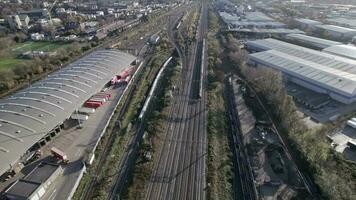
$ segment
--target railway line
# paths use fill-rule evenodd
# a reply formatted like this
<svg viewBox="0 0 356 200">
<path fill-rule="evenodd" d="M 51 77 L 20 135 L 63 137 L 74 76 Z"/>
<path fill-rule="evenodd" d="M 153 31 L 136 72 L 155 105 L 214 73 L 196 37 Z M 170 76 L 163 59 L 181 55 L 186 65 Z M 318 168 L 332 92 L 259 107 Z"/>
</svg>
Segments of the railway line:
<svg viewBox="0 0 356 200">
<path fill-rule="evenodd" d="M 255 186 L 254 187 L 253 175 L 248 162 L 247 157 L 248 156 L 242 141 L 243 141 L 240 131 L 238 117 L 235 109 L 236 107 L 234 101 L 233 91 L 229 82 L 232 80 L 228 78 L 225 81 L 224 94 L 228 110 L 228 116 L 230 123 L 230 148 L 232 151 L 234 158 L 234 174 L 235 174 L 233 182 L 234 194 L 234 199 L 254 200 L 258 199 Z"/>
<path fill-rule="evenodd" d="M 189 55 L 185 55 L 172 37 L 174 35 L 173 31 L 174 27 L 169 27 L 171 39 L 182 59 L 182 74 L 180 80 L 177 84 L 179 89 L 175 91 L 169 116 L 170 116 L 166 126 L 166 131 L 164 140 L 155 163 L 152 175 L 146 189 L 145 199 L 206 199 L 205 190 L 206 186 L 205 173 L 206 142 L 206 95 L 203 89 L 201 93 L 201 98 L 196 98 L 199 94 L 199 85 L 200 80 L 205 81 L 205 70 L 201 73 L 201 67 L 204 68 L 206 61 L 197 59 L 206 49 L 202 47 L 203 42 L 207 29 L 207 8 L 203 2 L 196 38 L 196 42 L 193 45 L 192 51 Z"/>
<path fill-rule="evenodd" d="M 225 81 L 225 96 L 229 110 L 229 117 L 231 126 L 231 130 L 232 142 L 235 165 L 236 175 L 235 177 L 236 181 L 237 190 L 235 190 L 235 199 L 245 199 L 250 200 L 259 198 L 256 187 L 254 184 L 253 171 L 252 173 L 251 163 L 249 163 L 248 155 L 244 144 L 243 143 L 242 135 L 239 128 L 240 127 L 238 118 L 237 114 L 236 105 L 234 99 L 234 92 L 232 86 L 231 79 L 227 78 Z M 305 188 L 313 199 L 321 199 L 315 187 L 311 181 L 302 173 L 297 165 L 295 165 L 295 162 L 289 151 L 288 147 L 279 133 L 270 115 L 259 97 L 252 87 L 249 83 L 241 79 L 240 79 L 245 85 L 255 95 L 259 105 L 267 115 L 268 119 L 271 123 L 272 129 L 275 130 L 281 144 L 288 158 L 294 163 L 297 174 L 302 180 Z M 236 196 L 236 192 L 240 192 L 240 196 L 238 193 Z"/>
<path fill-rule="evenodd" d="M 139 85 L 141 78 L 132 78 L 132 85 L 128 91 L 128 96 L 123 104 L 123 107 L 120 109 L 119 114 L 118 121 L 116 121 L 114 127 L 109 136 L 108 142 L 104 145 L 103 152 L 99 155 L 98 160 L 98 164 L 84 193 L 81 199 L 92 199 L 95 189 L 95 187 L 98 182 L 98 177 L 101 171 L 107 157 L 110 152 L 111 143 L 112 139 L 115 135 L 114 133 L 120 129 L 120 121 L 125 113 L 126 109 L 130 102 L 137 85 Z M 126 181 L 127 177 L 127 169 L 131 166 L 127 163 L 132 163 L 135 156 L 135 152 L 130 151 L 137 143 L 138 138 L 142 138 L 143 132 L 139 126 L 137 129 L 138 130 L 136 135 L 131 136 L 131 138 L 126 146 L 129 148 L 126 154 L 125 154 L 120 162 L 121 166 L 115 179 L 115 183 L 109 194 L 107 199 L 114 199 L 118 193 L 120 193 L 122 188 Z M 146 53 L 139 53 L 139 60 L 143 60 L 142 66 L 146 64 L 144 63 L 151 57 L 152 53 L 152 49 L 148 47 L 146 48 L 143 40 L 137 42 L 139 46 L 145 46 L 141 49 L 145 49 Z M 108 45 L 112 44 L 114 40 L 120 38 L 122 36 L 117 36 L 104 44 L 99 47 L 101 48 L 108 47 Z M 168 12 L 172 15 L 176 15 L 181 12 L 182 8 Z M 141 74 L 141 72 L 137 71 L 136 74 Z M 156 29 L 151 32 L 157 32 Z M 157 29 L 161 29 L 158 26 Z M 139 70 L 144 67 L 141 67 Z"/>
</svg>

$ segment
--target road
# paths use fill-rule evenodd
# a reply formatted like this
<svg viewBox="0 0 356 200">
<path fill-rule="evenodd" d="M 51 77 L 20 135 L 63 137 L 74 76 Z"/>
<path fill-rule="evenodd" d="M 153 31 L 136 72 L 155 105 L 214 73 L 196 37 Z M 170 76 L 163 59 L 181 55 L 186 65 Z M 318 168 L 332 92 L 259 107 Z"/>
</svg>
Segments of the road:
<svg viewBox="0 0 356 200">
<path fill-rule="evenodd" d="M 166 129 L 165 138 L 158 154 L 154 167 L 152 175 L 147 186 L 145 199 L 206 199 L 206 160 L 207 148 L 206 125 L 206 93 L 203 88 L 201 98 L 198 98 L 199 91 L 198 87 L 200 79 L 200 68 L 203 67 L 203 82 L 205 82 L 206 76 L 206 59 L 197 58 L 202 55 L 202 51 L 206 52 L 206 48 L 201 48 L 207 31 L 207 7 L 203 3 L 196 38 L 196 42 L 193 43 L 191 51 L 188 55 L 184 55 L 178 46 L 174 41 L 174 44 L 177 49 L 182 60 L 182 72 L 181 81 L 177 83 L 179 90 L 174 95 L 171 107 L 169 119 L 166 124 Z M 172 31 L 172 26 L 169 31 Z M 171 32 L 170 36 L 174 35 Z"/>
</svg>

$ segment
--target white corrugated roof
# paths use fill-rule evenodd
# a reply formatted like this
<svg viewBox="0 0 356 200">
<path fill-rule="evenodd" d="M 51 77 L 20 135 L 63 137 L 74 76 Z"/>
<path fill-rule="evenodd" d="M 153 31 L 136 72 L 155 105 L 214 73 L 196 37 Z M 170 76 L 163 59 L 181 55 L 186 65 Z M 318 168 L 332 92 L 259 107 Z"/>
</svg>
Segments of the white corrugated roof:
<svg viewBox="0 0 356 200">
<path fill-rule="evenodd" d="M 341 45 L 342 43 L 330 40 L 328 40 L 316 37 L 309 36 L 302 34 L 291 34 L 287 35 L 288 40 L 289 39 L 292 39 L 306 44 L 313 45 L 317 47 L 327 48 L 328 47 L 336 45 Z"/>
<path fill-rule="evenodd" d="M 342 25 L 347 25 L 352 27 L 356 27 L 356 20 L 354 18 L 338 17 L 332 17 L 334 18 L 329 18 L 327 19 L 328 21 L 336 23 Z"/>
<path fill-rule="evenodd" d="M 356 33 L 356 29 L 353 29 L 339 26 L 331 25 L 317 25 L 316 27 L 326 30 L 342 33 Z"/>
<path fill-rule="evenodd" d="M 258 53 L 250 54 L 251 59 L 259 62 L 293 76 L 304 80 L 323 88 L 348 96 L 356 96 L 356 75 L 354 74 L 330 67 L 306 60 L 300 58 L 289 54 L 274 50 L 270 50 L 268 51 L 260 52 Z"/>
<path fill-rule="evenodd" d="M 231 28 L 227 30 L 233 32 L 250 33 L 261 33 L 278 34 L 287 34 L 298 33 L 303 34 L 304 32 L 300 30 L 296 29 L 278 28 Z"/>
<path fill-rule="evenodd" d="M 275 50 L 307 60 L 313 62 L 330 67 L 340 69 L 352 73 L 356 73 L 356 60 L 354 60 L 339 56 L 327 53 L 314 50 L 296 45 L 278 40 L 270 38 L 268 39 L 259 40 L 253 41 L 249 41 L 246 43 L 247 47 L 257 47 L 262 50 Z"/>
<path fill-rule="evenodd" d="M 337 55 L 348 58 L 356 60 L 356 48 L 355 46 L 347 45 L 335 45 L 337 46 L 332 46 L 324 49 L 323 51 L 329 53 L 336 55 Z"/>
<path fill-rule="evenodd" d="M 9 169 L 10 164 L 14 164 L 28 149 L 58 125 L 66 119 L 91 96 L 100 90 L 113 76 L 127 67 L 134 61 L 135 57 L 126 53 L 113 50 L 102 50 L 90 54 L 80 59 L 66 67 L 56 72 L 51 74 L 46 78 L 36 83 L 25 89 L 21 90 L 9 97 L 0 100 L 0 175 Z"/>
<path fill-rule="evenodd" d="M 250 21 L 275 21 L 275 20 L 269 17 L 263 13 L 261 12 L 246 12 L 245 14 L 245 18 Z"/>
<path fill-rule="evenodd" d="M 308 80 L 312 78 L 314 83 L 318 83 L 320 87 L 326 87 L 342 94 L 350 96 L 356 95 L 355 91 L 356 83 L 356 60 L 346 58 L 335 55 L 310 49 L 270 38 L 262 40 L 250 41 L 246 43 L 247 47 L 250 48 L 258 49 L 265 52 L 255 54 L 251 54 L 251 58 L 265 62 L 270 66 L 278 67 L 282 70 L 287 71 L 291 74 L 293 73 L 287 70 L 293 69 L 293 66 L 305 66 L 302 68 L 308 71 L 298 71 L 299 78 Z M 334 81 L 341 79 L 342 81 L 338 82 Z M 288 65 L 284 65 L 283 63 L 289 63 Z M 316 75 L 311 78 L 310 75 Z M 267 51 L 272 50 L 274 51 Z"/>
</svg>

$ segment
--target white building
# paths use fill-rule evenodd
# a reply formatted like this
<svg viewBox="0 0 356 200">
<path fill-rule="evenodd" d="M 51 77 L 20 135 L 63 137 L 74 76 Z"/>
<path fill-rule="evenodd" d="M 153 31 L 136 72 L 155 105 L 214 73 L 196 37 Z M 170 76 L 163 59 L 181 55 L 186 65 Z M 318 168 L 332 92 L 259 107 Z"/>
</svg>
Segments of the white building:
<svg viewBox="0 0 356 200">
<path fill-rule="evenodd" d="M 322 23 L 318 21 L 313 20 L 304 18 L 298 18 L 300 19 L 295 19 L 295 21 L 298 25 L 299 26 L 303 29 L 313 29 L 311 30 L 315 29 L 316 24 L 317 25 L 322 25 Z"/>
<path fill-rule="evenodd" d="M 328 40 L 316 37 L 309 36 L 302 34 L 290 34 L 286 36 L 286 39 L 289 41 L 296 42 L 294 43 L 300 44 L 304 46 L 312 47 L 316 49 L 321 49 L 319 50 L 326 48 L 337 45 L 341 45 L 342 43 L 330 40 Z"/>
<path fill-rule="evenodd" d="M 346 45 L 340 44 L 342 45 L 337 45 L 331 46 L 327 48 L 326 48 L 322 51 L 325 52 L 336 55 L 356 60 L 356 46 L 350 45 Z"/>
<path fill-rule="evenodd" d="M 21 29 L 22 25 L 19 15 L 11 15 L 7 17 L 7 21 L 9 25 L 10 29 L 15 30 Z"/>
<path fill-rule="evenodd" d="M 263 39 L 265 40 L 250 41 L 246 43 L 246 47 L 252 52 L 259 52 L 257 53 L 250 54 L 250 62 L 258 66 L 266 66 L 281 71 L 286 79 L 302 86 L 310 89 L 319 93 L 327 94 L 332 98 L 342 103 L 349 104 L 356 101 L 356 60 L 354 60 L 306 48 L 277 40 L 273 39 Z"/>
<path fill-rule="evenodd" d="M 318 25 L 315 27 L 321 31 L 323 31 L 327 34 L 332 38 L 339 41 L 343 41 L 350 40 L 350 42 L 355 35 L 356 37 L 356 29 L 347 28 L 339 26 L 331 25 Z"/>
</svg>

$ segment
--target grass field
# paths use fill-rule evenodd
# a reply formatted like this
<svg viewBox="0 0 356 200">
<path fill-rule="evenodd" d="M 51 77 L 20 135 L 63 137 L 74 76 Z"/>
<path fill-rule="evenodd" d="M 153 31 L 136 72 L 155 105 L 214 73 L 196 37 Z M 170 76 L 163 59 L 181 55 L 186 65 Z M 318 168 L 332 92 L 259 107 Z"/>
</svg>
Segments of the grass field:
<svg viewBox="0 0 356 200">
<path fill-rule="evenodd" d="M 72 44 L 71 43 L 53 42 L 49 42 L 43 41 L 39 42 L 30 41 L 16 45 L 10 50 L 15 53 L 20 53 L 28 51 L 52 51 L 61 47 L 67 48 L 68 47 Z"/>
<path fill-rule="evenodd" d="M 16 56 L 24 52 L 29 51 L 53 51 L 59 48 L 69 48 L 71 45 L 71 43 L 57 42 L 52 42 L 42 41 L 40 42 L 28 41 L 24 43 L 17 44 L 8 49 L 9 55 L 5 57 L 0 57 L 0 70 L 5 70 L 18 66 L 18 64 L 25 62 L 27 62 L 27 60 L 18 58 L 16 58 Z"/>
<path fill-rule="evenodd" d="M 18 64 L 22 62 L 27 62 L 22 59 L 12 58 L 0 58 L 0 70 L 5 70 L 18 65 Z"/>
</svg>

